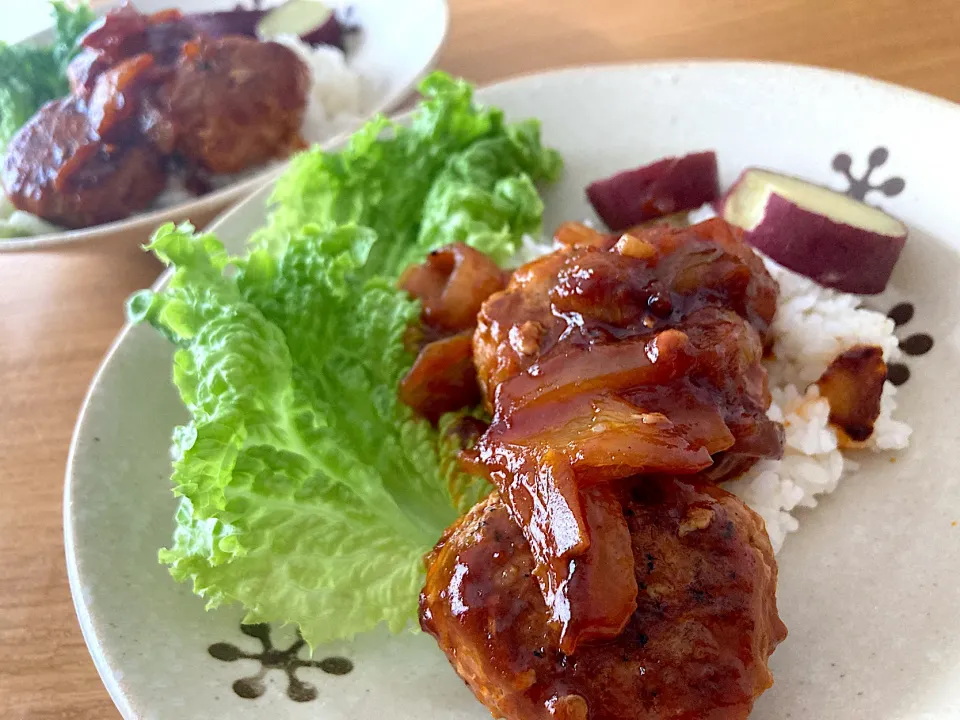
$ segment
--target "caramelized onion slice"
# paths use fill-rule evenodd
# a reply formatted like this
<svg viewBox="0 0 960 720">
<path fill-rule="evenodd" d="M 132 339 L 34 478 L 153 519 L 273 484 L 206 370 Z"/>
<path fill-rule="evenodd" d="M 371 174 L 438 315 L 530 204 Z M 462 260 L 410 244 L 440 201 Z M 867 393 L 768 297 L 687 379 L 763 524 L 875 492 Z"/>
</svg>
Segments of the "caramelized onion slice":
<svg viewBox="0 0 960 720">
<path fill-rule="evenodd" d="M 100 75 L 95 82 L 88 103 L 88 115 L 93 130 L 102 138 L 107 138 L 118 125 L 131 118 L 139 107 L 139 93 L 135 93 L 148 73 L 154 65 L 154 58 L 151 54 L 142 53 L 121 62 Z"/>
<path fill-rule="evenodd" d="M 620 635 L 637 606 L 638 587 L 634 569 L 634 558 L 630 533 L 621 504 L 609 486 L 597 486 L 581 492 L 581 502 L 584 512 L 590 544 L 585 553 L 568 562 L 566 582 L 560 584 L 548 604 L 553 611 L 552 620 L 560 625 L 560 650 L 571 656 L 581 642 L 610 640 Z"/>
<path fill-rule="evenodd" d="M 579 492 L 570 462 L 561 454 L 551 449 L 539 455 L 528 447 L 499 447 L 496 463 L 487 462 L 487 467 L 498 466 L 490 475 L 503 494 L 512 517 L 522 529 L 536 561 L 535 572 L 552 622 L 558 627 L 564 652 L 572 653 L 580 641 L 613 638 L 620 633 L 636 607 L 637 586 L 633 572 L 633 557 L 629 532 L 619 503 L 608 487 L 600 486 Z"/>
<path fill-rule="evenodd" d="M 872 435 L 875 423 L 880 414 L 881 395 L 887 376 L 887 367 L 880 347 L 875 346 L 857 345 L 836 357 L 817 382 L 821 395 L 828 400 L 830 407 L 829 421 L 846 436 L 841 438 L 842 442 L 863 443 Z"/>
<path fill-rule="evenodd" d="M 609 234 L 602 233 L 582 223 L 568 221 L 561 224 L 554 233 L 554 242 L 559 245 L 567 247 L 590 247 L 602 250 L 608 250 L 615 242 Z"/>
<path fill-rule="evenodd" d="M 474 327 L 482 304 L 491 295 L 505 287 L 505 275 L 489 257 L 463 243 L 456 243 L 432 252 L 422 264 L 409 267 L 400 277 L 399 286 L 422 302 L 422 318 L 425 324 L 446 332 L 455 332 Z"/>
<path fill-rule="evenodd" d="M 734 439 L 715 405 L 697 400 L 692 394 L 671 400 L 669 405 L 652 392 L 637 404 L 608 393 L 579 395 L 567 400 L 537 404 L 514 411 L 510 423 L 494 423 L 478 445 L 478 450 L 490 454 L 497 443 L 545 450 L 552 447 L 564 453 L 574 469 L 578 486 L 583 487 L 639 474 L 666 473 L 696 473 L 710 466 L 712 454 L 726 450 L 734 444 Z"/>
<path fill-rule="evenodd" d="M 565 397 L 602 390 L 613 392 L 643 385 L 667 383 L 683 375 L 693 363 L 687 336 L 682 332 L 670 329 L 662 332 L 651 339 L 643 338 L 611 344 L 580 347 L 569 345 L 558 346 L 560 352 L 550 353 L 523 373 L 509 379 L 497 387 L 496 394 L 497 415 L 502 416 L 530 403 L 561 400 Z"/>
<path fill-rule="evenodd" d="M 514 410 L 509 423 L 494 423 L 469 455 L 473 464 L 486 469 L 531 546 L 537 565 L 536 574 L 553 622 L 559 626 L 562 651 L 572 653 L 579 642 L 617 637 L 634 610 L 637 591 L 629 533 L 619 504 L 613 496 L 609 481 L 644 473 L 695 473 L 711 465 L 711 454 L 731 447 L 735 441 L 715 406 L 697 400 L 690 385 L 668 409 L 651 391 L 649 407 L 640 406 L 608 393 L 583 393 L 561 401 L 537 403 Z"/>
<path fill-rule="evenodd" d="M 423 347 L 413 365 L 401 382 L 399 389 L 399 397 L 401 401 L 435 424 L 444 413 L 475 405 L 480 401 L 480 392 L 472 359 L 472 331 L 468 330 L 453 336 L 432 342 Z"/>
<path fill-rule="evenodd" d="M 138 51 L 143 48 L 149 19 L 130 5 L 126 4 L 110 11 L 106 16 L 94 22 L 78 42 L 82 47 L 91 49 L 106 57 L 111 63 Z"/>
</svg>

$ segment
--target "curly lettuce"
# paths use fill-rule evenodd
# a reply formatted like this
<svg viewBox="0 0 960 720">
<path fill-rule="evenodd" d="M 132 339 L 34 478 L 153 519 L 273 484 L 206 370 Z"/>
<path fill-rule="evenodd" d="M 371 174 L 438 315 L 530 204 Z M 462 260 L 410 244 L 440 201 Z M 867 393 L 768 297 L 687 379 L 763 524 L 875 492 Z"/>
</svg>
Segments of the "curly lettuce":
<svg viewBox="0 0 960 720">
<path fill-rule="evenodd" d="M 532 119 L 508 126 L 500 109 L 474 105 L 471 84 L 438 72 L 425 79 L 419 89 L 424 98 L 407 125 L 377 116 L 353 136 L 340 153 L 308 152 L 294 158 L 288 171 L 280 178 L 270 201 L 273 209 L 266 227 L 253 234 L 254 246 L 280 250 L 307 221 L 330 225 L 356 223 L 392 240 L 375 249 L 368 265 L 370 271 L 392 277 L 442 243 L 465 239 L 503 262 L 517 250 L 522 234 L 539 230 L 543 206 L 534 182 L 556 180 L 563 166 L 559 154 L 542 146 L 538 123 Z"/>
<path fill-rule="evenodd" d="M 176 271 L 164 290 L 138 292 L 127 302 L 130 319 L 149 322 L 176 345 L 172 378 L 192 419 L 173 433 L 173 486 L 180 500 L 172 545 L 159 553 L 175 579 L 189 582 L 210 608 L 237 601 L 247 609 L 246 622 L 295 622 L 311 646 L 361 633 L 382 623 L 395 632 L 415 625 L 417 598 L 424 579 L 423 557 L 458 514 L 489 492 L 486 483 L 459 470 L 456 443 L 398 401 L 396 387 L 415 359 L 403 342 L 420 306 L 396 287 L 396 278 L 406 265 L 449 242 L 463 241 L 503 259 L 511 254 L 524 232 L 538 231 L 543 207 L 533 183 L 555 178 L 561 167 L 556 152 L 542 148 L 536 123 L 505 124 L 499 110 L 477 107 L 467 84 L 436 73 L 423 84 L 425 99 L 408 127 L 376 119 L 338 154 L 314 149 L 297 158 L 276 189 L 272 216 L 244 256 L 231 257 L 216 237 L 169 225 L 159 230 L 147 248 Z"/>
<path fill-rule="evenodd" d="M 55 40 L 51 45 L 40 47 L 24 43 L 12 45 L 0 42 L 0 152 L 2 152 L 12 137 L 42 105 L 51 100 L 67 95 L 69 91 L 66 69 L 78 50 L 78 41 L 96 18 L 93 12 L 85 3 L 71 9 L 63 0 L 55 0 L 51 3 L 55 24 Z"/>
</svg>

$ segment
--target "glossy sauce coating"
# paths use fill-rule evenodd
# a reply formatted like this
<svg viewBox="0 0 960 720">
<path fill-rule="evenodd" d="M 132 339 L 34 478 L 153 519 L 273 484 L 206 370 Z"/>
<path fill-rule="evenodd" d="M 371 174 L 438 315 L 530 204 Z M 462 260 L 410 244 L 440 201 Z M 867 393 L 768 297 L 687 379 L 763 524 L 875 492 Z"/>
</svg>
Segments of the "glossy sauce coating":
<svg viewBox="0 0 960 720">
<path fill-rule="evenodd" d="M 493 481 L 531 546 L 541 588 L 565 653 L 572 654 L 580 643 L 614 636 L 633 612 L 631 576 L 617 572 L 607 546 L 622 546 L 625 530 L 612 516 L 592 529 L 589 519 L 594 501 L 585 489 L 634 475 L 707 473 L 714 482 L 744 470 L 760 457 L 780 457 L 783 428 L 765 418 L 770 399 L 762 357 L 776 305 L 777 286 L 753 251 L 742 242 L 739 233 L 720 219 L 687 228 L 653 227 L 617 238 L 567 224 L 556 237 L 560 249 L 515 271 L 508 287 L 483 303 L 474 340 L 474 357 L 492 424 L 465 461 Z M 605 602 L 602 614 L 592 600 L 602 593 L 621 602 Z"/>
<path fill-rule="evenodd" d="M 399 287 L 421 302 L 420 325 L 415 331 L 417 358 L 410 370 L 400 383 L 399 399 L 435 424 L 444 413 L 477 406 L 481 398 L 474 365 L 472 339 L 477 315 L 483 302 L 492 294 L 505 286 L 507 276 L 489 257 L 463 243 L 455 243 L 431 252 L 424 262 L 408 267 L 398 280 Z"/>
<path fill-rule="evenodd" d="M 821 396 L 826 398 L 830 405 L 830 422 L 839 430 L 841 443 L 851 447 L 864 442 L 873 434 L 874 425 L 881 412 L 881 400 L 884 384 L 887 378 L 887 366 L 883 359 L 883 352 L 880 347 L 859 345 L 845 351 L 836 357 L 817 381 Z"/>
<path fill-rule="evenodd" d="M 756 697 L 773 683 L 766 659 L 787 634 L 776 608 L 776 563 L 761 519 L 733 496 L 712 485 L 671 478 L 635 478 L 607 487 L 611 499 L 623 508 L 629 566 L 617 570 L 628 573 L 636 586 L 635 606 L 622 632 L 607 642 L 581 645 L 573 655 L 565 654 L 534 575 L 537 561 L 502 499 L 494 493 L 448 530 L 429 559 L 427 582 L 421 597 L 421 625 L 434 636 L 460 675 L 495 716 L 519 720 L 704 720 L 740 720 L 747 717 Z"/>
<path fill-rule="evenodd" d="M 133 143 L 122 146 L 102 142 L 93 128 L 87 110 L 76 97 L 47 103 L 18 133 L 9 144 L 1 175 L 5 191 L 17 208 L 68 227 L 85 227 L 112 221 L 147 206 L 163 189 L 166 179 L 161 156 L 146 143 Z"/>
<path fill-rule="evenodd" d="M 199 192 L 210 190 L 209 173 L 233 173 L 289 154 L 303 145 L 300 134 L 310 82 L 309 70 L 293 51 L 277 43 L 264 43 L 245 37 L 206 38 L 176 10 L 145 15 L 126 5 L 108 13 L 81 38 L 83 49 L 67 69 L 72 95 L 43 107 L 10 141 L 0 176 L 6 195 L 17 208 L 74 229 L 118 220 L 148 206 L 164 189 L 172 169 L 183 175 L 186 189 Z"/>
</svg>

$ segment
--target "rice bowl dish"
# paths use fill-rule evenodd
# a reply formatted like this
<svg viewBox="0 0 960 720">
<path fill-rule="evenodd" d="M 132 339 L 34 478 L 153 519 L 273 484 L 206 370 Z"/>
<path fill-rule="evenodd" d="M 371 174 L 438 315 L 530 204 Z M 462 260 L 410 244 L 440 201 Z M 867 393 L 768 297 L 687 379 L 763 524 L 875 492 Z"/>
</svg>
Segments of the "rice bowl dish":
<svg viewBox="0 0 960 720">
<path fill-rule="evenodd" d="M 261 38 L 261 27 L 283 29 L 270 18 L 298 5 L 294 2 L 269 11 L 237 9 L 229 12 L 184 14 L 172 9 L 145 16 L 128 4 L 96 21 L 86 5 L 71 12 L 55 0 L 58 42 L 52 47 L 46 87 L 24 96 L 23 83 L 41 81 L 27 74 L 27 80 L 8 79 L 1 92 L 19 115 L 6 111 L 0 145 L 4 150 L 2 177 L 5 195 L 0 206 L 0 234 L 12 238 L 86 228 L 114 222 L 138 212 L 168 208 L 237 183 L 278 165 L 289 153 L 356 127 L 362 111 L 362 80 L 347 63 L 345 51 L 351 41 L 336 14 L 318 2 L 309 0 L 298 7 L 323 13 L 321 27 L 300 37 L 294 33 Z M 53 98 L 31 114 L 31 106 L 52 94 Z M 3 50 L 10 56 L 19 52 L 16 47 Z"/>
</svg>

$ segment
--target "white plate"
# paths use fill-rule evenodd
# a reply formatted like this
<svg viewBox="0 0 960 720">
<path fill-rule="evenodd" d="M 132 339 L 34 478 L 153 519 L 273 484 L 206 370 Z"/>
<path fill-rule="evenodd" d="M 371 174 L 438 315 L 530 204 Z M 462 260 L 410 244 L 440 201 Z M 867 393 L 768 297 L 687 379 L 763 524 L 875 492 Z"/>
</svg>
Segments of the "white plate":
<svg viewBox="0 0 960 720">
<path fill-rule="evenodd" d="M 364 80 L 363 117 L 395 109 L 411 92 L 420 78 L 432 67 L 445 37 L 448 24 L 447 0 L 343 0 L 330 5 L 348 5 L 354 9 L 356 19 L 361 28 L 356 43 L 349 48 L 348 61 Z M 0 251 L 28 250 L 84 241 L 111 244 L 126 243 L 139 244 L 145 242 L 152 230 L 164 222 L 189 220 L 202 227 L 227 207 L 253 192 L 276 175 L 277 169 L 266 169 L 245 179 L 192 201 L 139 214 L 123 220 L 84 229 L 0 241 Z M 134 5 L 144 13 L 178 6 L 186 12 L 197 12 L 229 10 L 237 5 L 237 0 L 197 0 L 189 2 L 173 2 L 169 0 L 134 0 Z M 28 42 L 47 42 L 52 32 L 47 30 L 23 41 Z M 279 4 L 280 0 L 263 3 L 267 7 Z"/>
<path fill-rule="evenodd" d="M 906 179 L 905 191 L 889 198 L 874 190 L 867 195 L 910 223 L 912 234 L 888 292 L 871 302 L 880 309 L 904 300 L 915 304 L 915 316 L 900 333 L 929 332 L 937 342 L 929 355 L 908 358 L 913 377 L 900 392 L 902 416 L 916 428 L 911 448 L 892 464 L 885 455 L 867 457 L 862 471 L 802 519 L 801 531 L 789 537 L 780 558 L 780 608 L 791 634 L 771 659 L 777 684 L 760 699 L 753 716 L 764 720 L 913 720 L 960 717 L 960 467 L 953 453 L 960 440 L 955 393 L 960 387 L 960 223 L 957 219 L 956 170 L 960 165 L 960 107 L 931 97 L 855 76 L 792 66 L 738 63 L 685 63 L 575 69 L 522 78 L 482 90 L 481 99 L 504 107 L 511 118 L 541 117 L 546 141 L 561 150 L 566 160 L 565 178 L 547 192 L 547 227 L 590 213 L 582 191 L 588 180 L 669 154 L 715 147 L 726 184 L 746 165 L 763 164 L 847 190 L 851 182 L 832 166 L 838 153 L 851 156 L 854 176 L 862 177 L 872 156 L 871 186 L 895 175 Z M 168 435 L 186 416 L 170 383 L 172 348 L 149 327 L 124 331 L 95 379 L 78 424 L 66 478 L 65 531 L 71 585 L 82 628 L 104 682 L 126 718 L 193 719 L 489 719 L 428 637 L 373 635 L 319 650 L 315 658 L 345 657 L 354 665 L 351 673 L 336 676 L 284 652 L 264 654 L 260 639 L 240 633 L 238 610 L 207 613 L 186 586 L 175 584 L 156 560 L 156 549 L 168 541 L 175 503 L 169 491 Z M 264 217 L 265 189 L 220 220 L 215 229 L 235 252 Z M 277 628 L 272 635 L 276 648 L 288 648 L 293 632 Z M 317 695 L 294 684 L 288 696 L 288 673 L 295 672 Z"/>
</svg>

